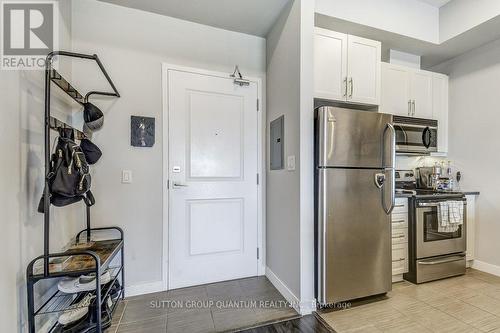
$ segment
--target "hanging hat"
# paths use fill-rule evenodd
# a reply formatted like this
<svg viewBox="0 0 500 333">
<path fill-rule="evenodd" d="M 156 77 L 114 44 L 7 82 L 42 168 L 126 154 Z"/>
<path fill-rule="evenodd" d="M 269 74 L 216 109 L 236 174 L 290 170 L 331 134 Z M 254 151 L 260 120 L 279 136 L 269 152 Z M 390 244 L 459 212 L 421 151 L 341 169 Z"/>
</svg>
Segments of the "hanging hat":
<svg viewBox="0 0 500 333">
<path fill-rule="evenodd" d="M 88 139 L 92 139 L 93 135 L 93 131 L 91 130 L 87 124 L 88 123 L 84 123 L 83 126 L 83 132 Z"/>
<path fill-rule="evenodd" d="M 88 164 L 94 164 L 99 160 L 102 155 L 102 151 L 95 144 L 89 140 L 84 138 L 80 142 L 80 147 L 82 150 L 85 156 L 85 158 Z"/>
<path fill-rule="evenodd" d="M 84 109 L 84 119 L 85 123 L 90 130 L 94 131 L 99 130 L 103 126 L 104 120 L 104 116 L 102 112 L 98 107 L 93 104 L 89 102 L 85 102 L 83 103 Z"/>
</svg>

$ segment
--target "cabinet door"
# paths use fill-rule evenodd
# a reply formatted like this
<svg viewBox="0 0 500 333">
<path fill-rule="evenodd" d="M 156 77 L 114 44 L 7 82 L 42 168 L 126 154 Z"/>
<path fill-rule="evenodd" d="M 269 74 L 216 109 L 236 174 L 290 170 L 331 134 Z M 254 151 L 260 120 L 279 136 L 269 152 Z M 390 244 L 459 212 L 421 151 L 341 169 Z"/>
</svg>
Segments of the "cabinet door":
<svg viewBox="0 0 500 333">
<path fill-rule="evenodd" d="M 381 90 L 381 103 L 380 112 L 382 112 L 396 115 L 409 116 L 410 114 L 410 73 L 408 68 L 403 67 L 386 63 L 382 63 L 381 82 L 382 89 Z"/>
<path fill-rule="evenodd" d="M 414 71 L 411 76 L 411 97 L 413 101 L 413 117 L 431 119 L 433 115 L 432 105 L 433 107 L 432 90 L 432 79 L 433 77 L 431 73 L 422 71 Z"/>
<path fill-rule="evenodd" d="M 314 39 L 314 97 L 317 98 L 344 101 L 346 100 L 347 69 L 347 35 L 316 27 Z"/>
<path fill-rule="evenodd" d="M 448 152 L 448 82 L 449 81 L 448 76 L 440 74 L 435 74 L 433 77 L 433 81 L 432 85 L 433 89 L 433 114 L 432 118 L 438 120 L 438 153 L 445 154 Z"/>
<path fill-rule="evenodd" d="M 347 72 L 348 80 L 348 88 L 347 101 L 357 103 L 379 105 L 380 101 L 381 59 L 381 44 L 380 42 L 350 35 L 348 37 L 348 68 Z"/>
</svg>

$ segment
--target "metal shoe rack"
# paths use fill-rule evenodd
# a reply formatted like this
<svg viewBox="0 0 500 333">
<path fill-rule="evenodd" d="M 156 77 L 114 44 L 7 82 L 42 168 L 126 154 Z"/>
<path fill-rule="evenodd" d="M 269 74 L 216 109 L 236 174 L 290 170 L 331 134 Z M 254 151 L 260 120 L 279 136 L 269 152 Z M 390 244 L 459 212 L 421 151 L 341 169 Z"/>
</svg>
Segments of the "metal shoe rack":
<svg viewBox="0 0 500 333">
<path fill-rule="evenodd" d="M 51 116 L 51 82 L 56 85 L 79 104 L 83 106 L 91 95 L 99 95 L 121 97 L 97 55 L 90 55 L 61 51 L 56 51 L 49 54 L 46 59 L 45 80 L 45 176 L 44 199 L 44 253 L 31 261 L 27 268 L 27 288 L 29 333 L 34 333 L 38 331 L 36 326 L 41 320 L 42 316 L 53 316 L 64 311 L 78 303 L 88 293 L 95 295 L 85 320 L 85 328 L 78 328 L 76 332 L 101 332 L 110 325 L 112 314 L 116 307 L 120 298 L 124 298 L 124 237 L 123 230 L 117 227 L 91 228 L 90 206 L 86 206 L 86 227 L 76 235 L 75 243 L 78 247 L 59 253 L 50 253 L 49 245 L 50 233 L 50 193 L 48 181 L 51 154 L 50 131 L 62 128 L 73 129 L 78 139 L 84 138 L 85 134 L 78 130 Z M 114 92 L 90 91 L 84 96 L 77 91 L 53 66 L 53 61 L 56 56 L 70 57 L 95 61 Z M 76 277 L 94 273 L 96 286 L 94 291 L 71 294 L 65 294 L 59 291 L 53 293 L 50 297 L 46 297 L 35 304 L 35 287 L 39 281 L 67 277 Z M 117 234 L 115 238 L 91 241 L 93 237 L 97 237 L 104 232 Z M 104 285 L 100 285 L 101 274 L 107 270 L 111 273 L 111 281 Z M 51 262 L 55 258 L 67 259 L 65 267 L 50 266 Z M 56 320 L 49 332 L 64 332 Z M 101 309 L 103 305 L 109 310 L 103 319 Z M 111 304 L 105 305 L 112 293 L 114 298 Z M 82 235 L 86 236 L 86 244 L 79 241 Z M 35 264 L 42 262 L 44 267 Z M 120 258 L 113 260 L 120 253 Z M 121 284 L 118 283 L 121 276 Z M 119 260 L 119 264 L 114 263 Z"/>
</svg>

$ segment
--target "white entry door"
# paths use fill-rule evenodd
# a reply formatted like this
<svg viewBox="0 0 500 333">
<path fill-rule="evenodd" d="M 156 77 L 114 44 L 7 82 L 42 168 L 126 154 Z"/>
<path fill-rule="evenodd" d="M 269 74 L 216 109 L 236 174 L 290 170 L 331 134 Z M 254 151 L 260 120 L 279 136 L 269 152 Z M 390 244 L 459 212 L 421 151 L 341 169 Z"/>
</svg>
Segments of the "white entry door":
<svg viewBox="0 0 500 333">
<path fill-rule="evenodd" d="M 258 115 L 257 108 L 258 88 L 256 82 L 246 86 L 235 85 L 232 78 L 168 69 L 169 159 L 169 289 L 177 288 L 258 275 L 257 251 L 258 243 L 258 186 L 257 182 L 258 162 Z"/>
</svg>

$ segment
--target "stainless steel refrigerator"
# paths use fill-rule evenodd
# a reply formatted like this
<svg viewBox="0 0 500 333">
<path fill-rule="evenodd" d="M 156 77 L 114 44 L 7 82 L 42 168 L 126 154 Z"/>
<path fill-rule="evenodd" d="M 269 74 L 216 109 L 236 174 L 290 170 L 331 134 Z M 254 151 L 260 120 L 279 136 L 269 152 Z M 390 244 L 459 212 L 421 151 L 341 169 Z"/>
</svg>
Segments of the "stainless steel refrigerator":
<svg viewBox="0 0 500 333">
<path fill-rule="evenodd" d="M 315 143 L 316 225 L 316 287 L 317 301 L 330 304 L 385 293 L 391 290 L 392 269 L 391 248 L 391 221 L 390 214 L 394 206 L 394 185 L 395 137 L 391 115 L 370 111 L 364 111 L 332 107 L 320 107 L 315 110 Z"/>
</svg>

